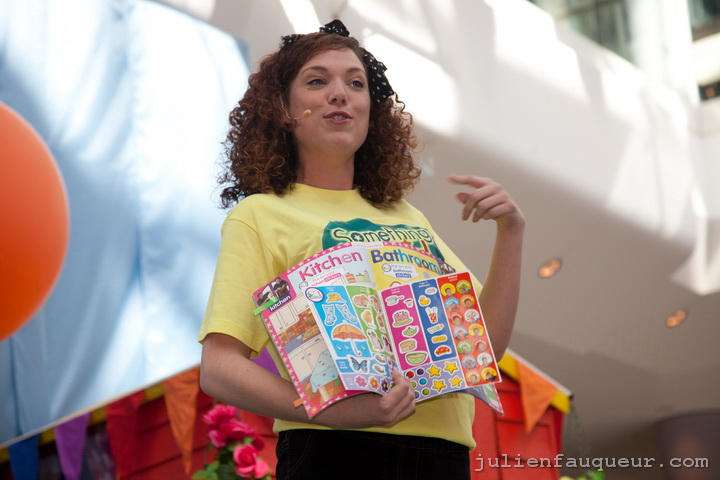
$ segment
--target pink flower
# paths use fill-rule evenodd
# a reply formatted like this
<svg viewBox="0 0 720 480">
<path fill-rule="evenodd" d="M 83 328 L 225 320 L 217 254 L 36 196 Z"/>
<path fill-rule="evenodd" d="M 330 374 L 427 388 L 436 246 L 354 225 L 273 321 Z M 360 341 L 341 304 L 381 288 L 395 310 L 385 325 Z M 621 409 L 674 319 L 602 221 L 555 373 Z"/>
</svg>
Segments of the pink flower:
<svg viewBox="0 0 720 480">
<path fill-rule="evenodd" d="M 258 479 L 263 477 L 269 472 L 269 465 L 258 457 L 258 451 L 253 445 L 238 445 L 233 452 L 233 459 L 236 465 L 235 470 L 238 475 L 242 477 L 248 477 L 251 475 Z"/>
<path fill-rule="evenodd" d="M 247 438 L 252 438 L 254 446 L 261 449 L 264 445 L 264 441 L 256 432 L 252 427 L 247 424 L 236 419 L 231 419 L 219 425 L 215 428 L 209 429 L 208 434 L 211 443 L 216 447 L 221 448 L 230 443 L 237 442 L 242 442 Z"/>
<path fill-rule="evenodd" d="M 264 447 L 265 441 L 251 426 L 239 420 L 239 413 L 238 408 L 224 404 L 219 403 L 202 416 L 202 421 L 207 425 L 209 441 L 217 450 L 220 461 L 224 464 L 229 462 L 228 453 L 232 453 L 233 465 L 237 474 L 243 478 L 253 478 L 257 479 L 266 478 L 269 470 L 268 464 L 258 457 L 258 452 Z M 213 472 L 207 466 L 199 472 L 203 474 L 202 478 L 211 478 Z"/>
<path fill-rule="evenodd" d="M 237 418 L 238 412 L 238 408 L 225 404 L 219 403 L 203 415 L 202 420 L 206 424 L 210 426 L 210 428 L 215 428 L 228 421 Z"/>
</svg>

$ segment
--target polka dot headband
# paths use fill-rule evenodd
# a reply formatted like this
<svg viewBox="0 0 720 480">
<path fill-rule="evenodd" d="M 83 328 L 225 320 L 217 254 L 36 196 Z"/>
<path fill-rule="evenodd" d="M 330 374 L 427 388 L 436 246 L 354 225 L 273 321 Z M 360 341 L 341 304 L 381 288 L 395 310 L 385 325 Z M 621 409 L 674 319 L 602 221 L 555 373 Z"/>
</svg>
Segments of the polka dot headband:
<svg viewBox="0 0 720 480">
<path fill-rule="evenodd" d="M 369 52 L 362 47 L 363 56 L 362 60 L 366 67 L 368 72 L 368 80 L 370 93 L 372 98 L 379 103 L 391 96 L 394 92 L 385 75 L 387 68 L 383 63 L 379 61 Z M 321 33 L 333 34 L 345 37 L 349 37 L 349 32 L 342 22 L 336 19 L 329 23 L 319 29 Z M 294 43 L 304 35 L 302 34 L 293 34 L 291 35 L 283 36 L 280 46 L 281 50 Z"/>
</svg>

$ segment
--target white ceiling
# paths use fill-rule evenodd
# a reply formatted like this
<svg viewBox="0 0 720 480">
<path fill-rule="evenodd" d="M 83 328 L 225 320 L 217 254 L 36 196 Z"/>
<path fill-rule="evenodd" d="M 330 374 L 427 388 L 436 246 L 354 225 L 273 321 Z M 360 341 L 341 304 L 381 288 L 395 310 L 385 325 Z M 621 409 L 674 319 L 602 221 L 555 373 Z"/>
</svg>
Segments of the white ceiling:
<svg viewBox="0 0 720 480">
<path fill-rule="evenodd" d="M 505 166 L 508 162 L 500 160 L 486 164 L 483 174 L 502 180 L 528 217 L 521 303 L 511 347 L 573 392 L 584 432 L 596 453 L 623 444 L 626 457 L 641 448 L 658 447 L 637 442 L 637 435 L 646 435 L 661 419 L 678 414 L 719 409 L 720 405 L 720 354 L 717 345 L 720 335 L 720 294 L 699 296 L 671 281 L 672 274 L 687 258 L 690 249 L 671 244 L 607 213 L 604 209 L 578 198 L 566 189 Z M 475 225 L 458 225 L 456 219 L 437 210 L 437 205 L 446 205 L 448 188 L 442 179 L 450 167 L 436 165 L 437 176 L 424 179 L 412 202 L 425 211 L 438 231 L 455 233 L 448 241 L 465 256 L 476 256 L 475 271 L 482 271 L 490 246 L 479 242 Z M 437 142 L 431 151 L 453 152 L 453 170 L 471 169 L 476 157 L 487 153 Z M 561 257 L 563 265 L 559 274 L 550 279 L 540 279 L 536 269 L 553 257 Z M 664 326 L 665 318 L 679 308 L 688 308 L 688 321 L 673 330 Z M 492 228 L 483 226 L 485 238 L 491 238 Z"/>
</svg>

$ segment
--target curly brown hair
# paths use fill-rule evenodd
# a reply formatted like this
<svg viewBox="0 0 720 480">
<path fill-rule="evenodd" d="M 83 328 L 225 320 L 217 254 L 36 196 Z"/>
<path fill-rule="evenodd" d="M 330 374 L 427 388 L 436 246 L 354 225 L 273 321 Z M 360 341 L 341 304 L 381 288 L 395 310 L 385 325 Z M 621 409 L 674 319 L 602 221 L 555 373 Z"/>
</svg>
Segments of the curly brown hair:
<svg viewBox="0 0 720 480">
<path fill-rule="evenodd" d="M 224 168 L 217 181 L 224 187 L 220 196 L 222 206 L 228 209 L 243 197 L 258 193 L 275 193 L 281 196 L 293 187 L 297 179 L 297 155 L 292 131 L 296 121 L 290 121 L 284 112 L 289 86 L 301 67 L 315 55 L 328 50 L 350 49 L 362 60 L 364 51 L 356 39 L 328 33 L 311 33 L 300 37 L 296 42 L 262 58 L 258 71 L 250 75 L 246 92 L 229 116 L 231 127 L 223 144 L 225 148 Z M 363 198 L 380 208 L 391 207 L 407 195 L 418 181 L 421 172 L 411 156 L 417 144 L 412 125 L 412 116 L 405 111 L 405 105 L 396 95 L 380 101 L 372 99 L 368 133 L 365 141 L 355 154 L 354 182 Z"/>
</svg>

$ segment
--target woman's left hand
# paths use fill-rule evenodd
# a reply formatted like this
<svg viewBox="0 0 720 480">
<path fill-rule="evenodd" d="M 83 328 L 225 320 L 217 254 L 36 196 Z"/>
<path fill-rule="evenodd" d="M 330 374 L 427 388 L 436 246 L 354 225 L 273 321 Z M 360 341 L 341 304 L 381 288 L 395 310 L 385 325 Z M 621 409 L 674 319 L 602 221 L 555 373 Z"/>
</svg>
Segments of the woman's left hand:
<svg viewBox="0 0 720 480">
<path fill-rule="evenodd" d="M 524 217 L 518 206 L 503 187 L 489 178 L 480 177 L 471 175 L 458 175 L 452 174 L 447 177 L 448 181 L 455 184 L 469 186 L 471 191 L 459 192 L 455 195 L 459 202 L 463 204 L 462 215 L 462 221 L 470 219 L 474 222 L 481 220 L 495 220 L 499 228 L 506 229 L 524 226 Z"/>
<path fill-rule="evenodd" d="M 493 349 L 497 359 L 501 358 L 510 341 L 516 315 L 519 295 L 523 236 L 525 217 L 514 201 L 502 186 L 488 178 L 466 175 L 451 175 L 446 178 L 452 183 L 469 187 L 469 191 L 459 192 L 455 197 L 463 204 L 462 213 L 462 220 L 472 219 L 474 223 L 482 219 L 495 221 L 497 226 L 495 242 L 487 274 L 479 298 L 488 332 L 492 332 Z"/>
</svg>

